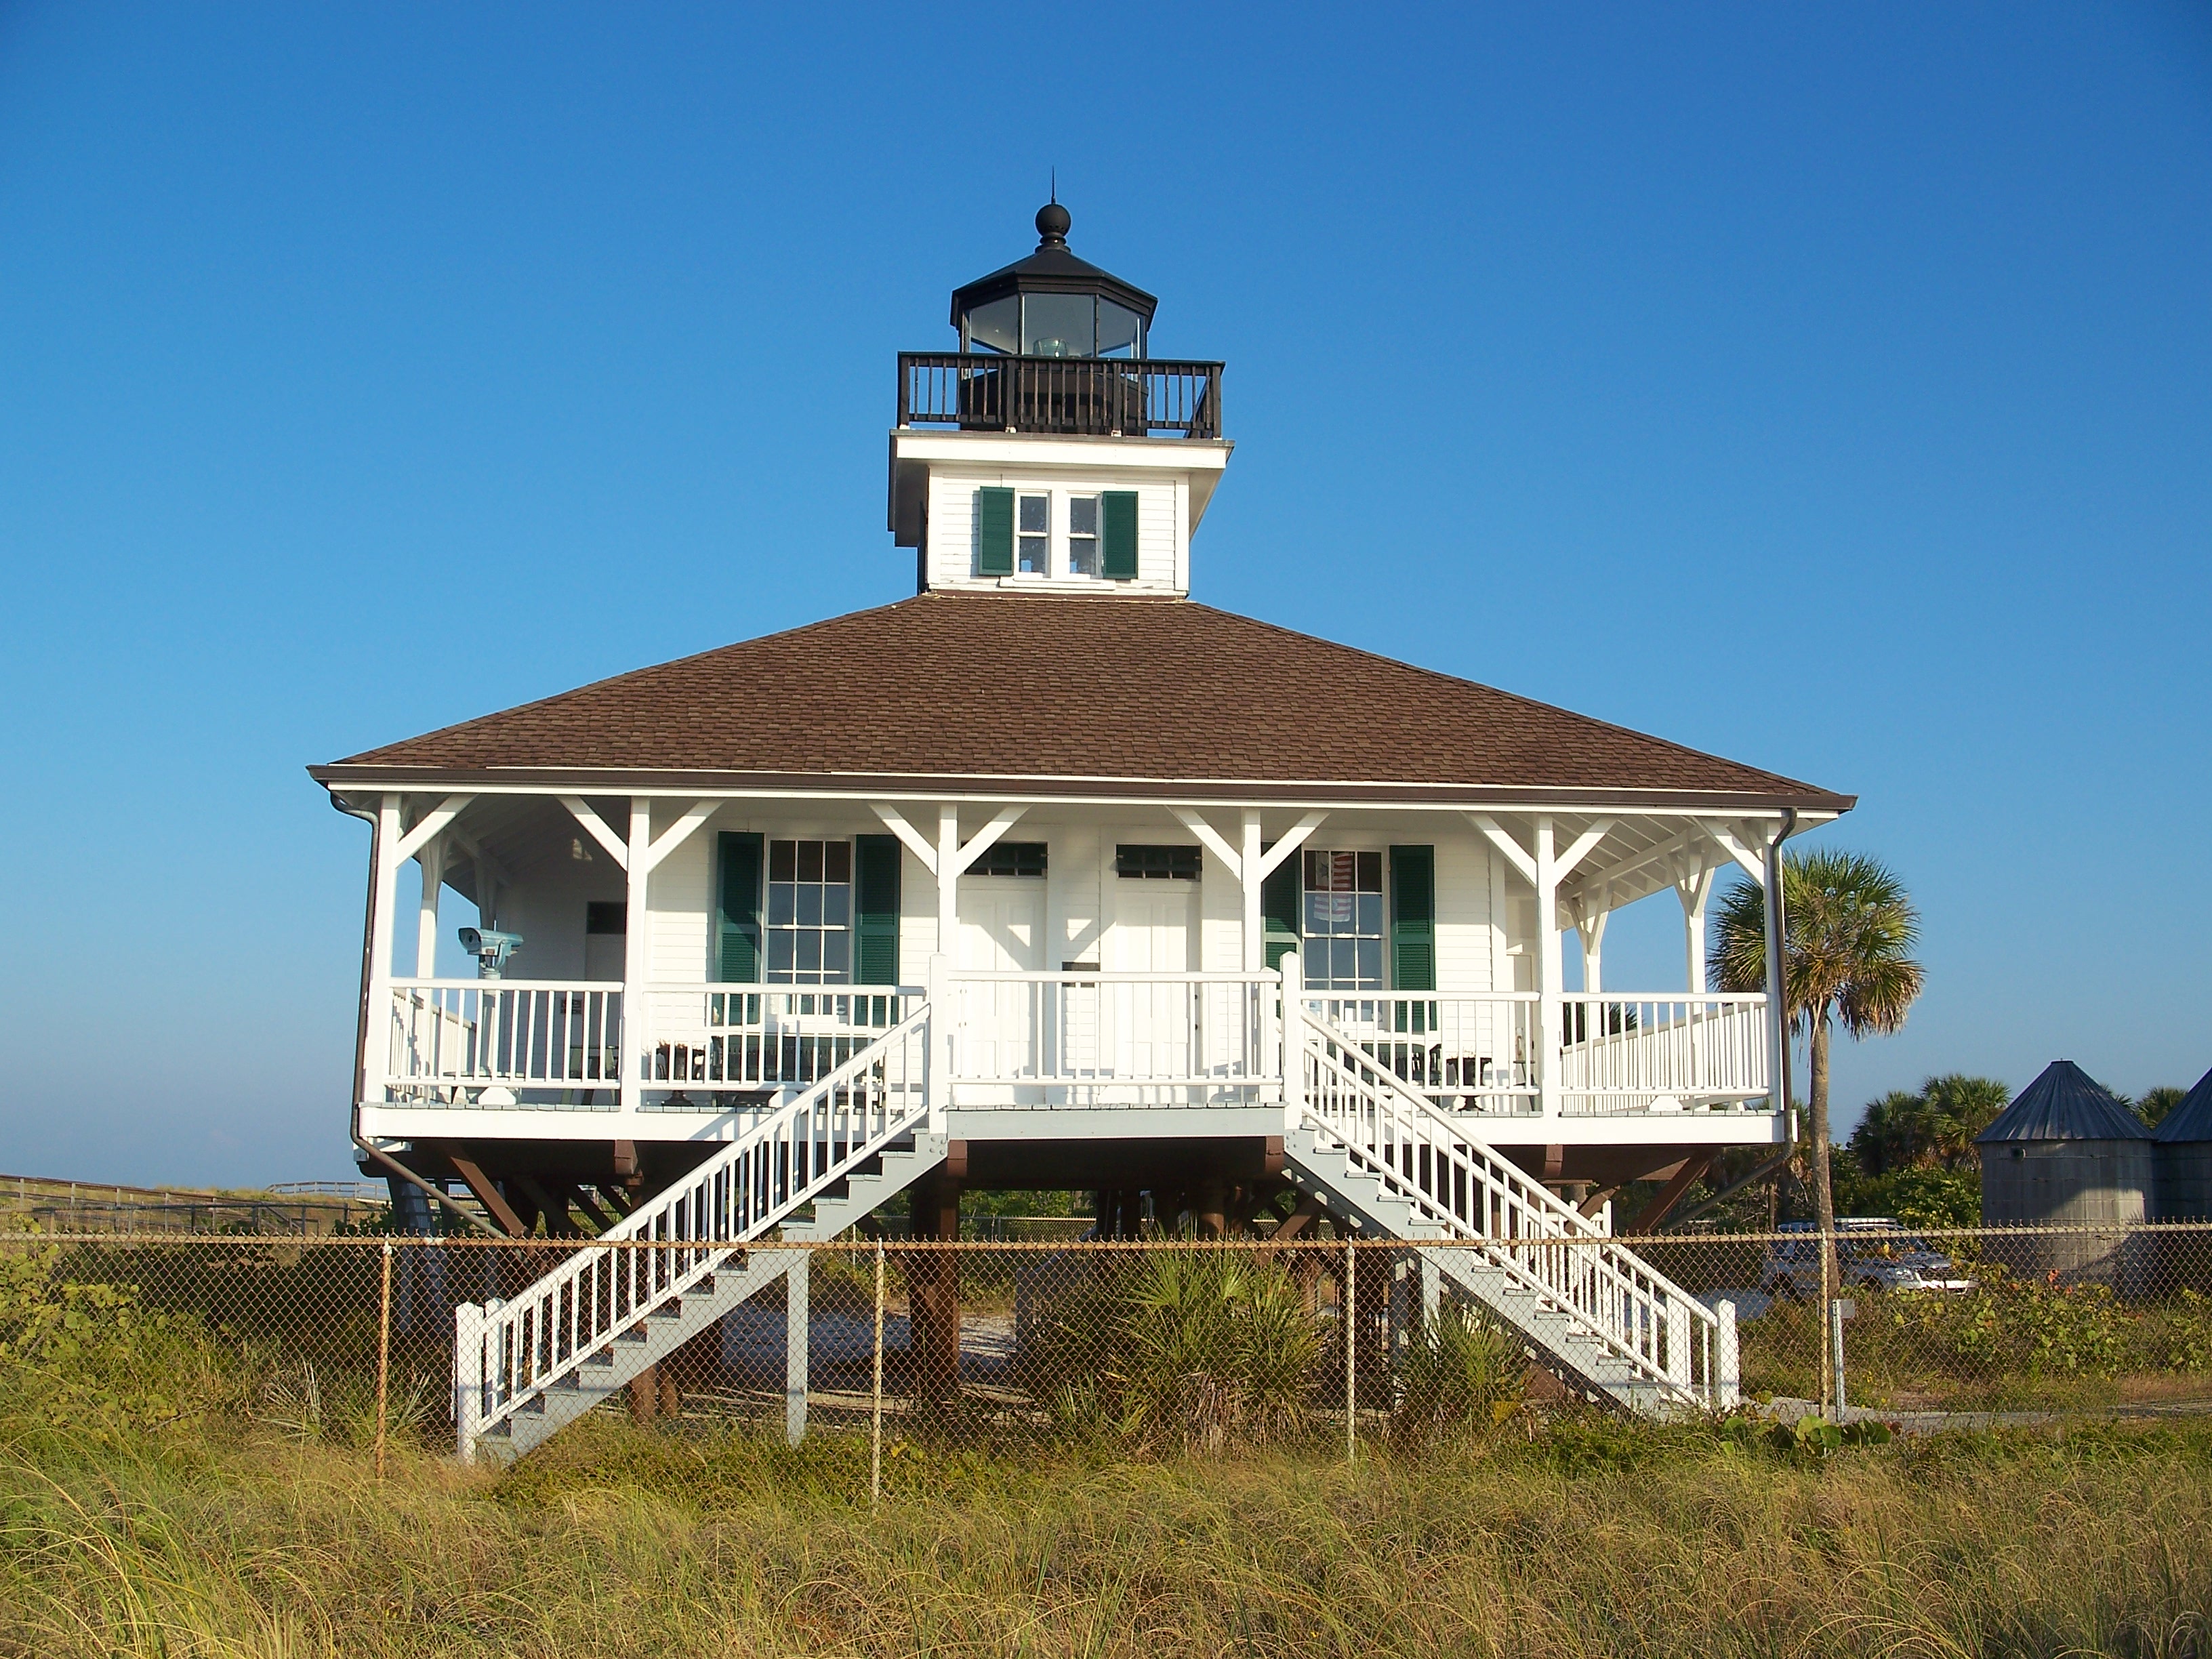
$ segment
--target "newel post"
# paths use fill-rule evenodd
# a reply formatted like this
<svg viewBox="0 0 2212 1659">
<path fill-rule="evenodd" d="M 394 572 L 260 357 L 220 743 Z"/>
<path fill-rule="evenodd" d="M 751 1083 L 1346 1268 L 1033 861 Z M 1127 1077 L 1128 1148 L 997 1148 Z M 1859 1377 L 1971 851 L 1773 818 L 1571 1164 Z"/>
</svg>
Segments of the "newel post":
<svg viewBox="0 0 2212 1659">
<path fill-rule="evenodd" d="M 463 1301 L 454 1306 L 455 1339 L 453 1379 L 453 1412 L 456 1431 L 456 1451 L 463 1462 L 473 1462 L 482 1424 L 484 1400 L 485 1307 Z"/>
<path fill-rule="evenodd" d="M 1297 1127 L 1303 1115 L 1304 1075 L 1304 1023 L 1303 971 L 1300 955 L 1295 951 L 1285 953 L 1280 963 L 1282 1018 L 1280 1023 L 1282 1074 L 1285 1133 Z"/>
<path fill-rule="evenodd" d="M 928 1010 L 926 1052 L 925 1092 L 929 1133 L 945 1134 L 951 1088 L 951 1057 L 954 1012 L 951 957 L 943 951 L 933 953 L 927 962 L 925 985 Z"/>
</svg>

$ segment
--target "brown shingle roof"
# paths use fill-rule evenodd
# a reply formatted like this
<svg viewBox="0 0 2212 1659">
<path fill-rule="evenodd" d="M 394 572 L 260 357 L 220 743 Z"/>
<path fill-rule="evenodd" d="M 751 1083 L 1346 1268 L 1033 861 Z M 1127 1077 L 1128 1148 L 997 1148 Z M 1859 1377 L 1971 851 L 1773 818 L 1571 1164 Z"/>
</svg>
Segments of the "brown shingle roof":
<svg viewBox="0 0 2212 1659">
<path fill-rule="evenodd" d="M 1850 801 L 1807 785 L 1484 686 L 1182 599 L 934 592 L 650 667 L 353 757 L 313 775 L 337 784 L 406 774 L 622 773 L 873 779 L 975 778 L 1287 784 L 1388 784 L 1449 795 L 1469 789 L 1541 794 L 1635 792 L 1842 811 Z"/>
</svg>

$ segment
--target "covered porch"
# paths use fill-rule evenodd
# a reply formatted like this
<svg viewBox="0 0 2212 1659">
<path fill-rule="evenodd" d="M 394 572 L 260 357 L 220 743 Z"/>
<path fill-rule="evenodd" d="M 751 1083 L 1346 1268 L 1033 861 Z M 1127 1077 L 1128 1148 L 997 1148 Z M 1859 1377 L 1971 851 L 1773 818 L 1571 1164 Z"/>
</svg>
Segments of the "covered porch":
<svg viewBox="0 0 2212 1659">
<path fill-rule="evenodd" d="M 1077 1115 L 1223 1133 L 1231 1115 L 1279 1108 L 1297 1081 L 1282 1039 L 1284 998 L 1488 1139 L 1551 1145 L 1768 1143 L 1788 1136 L 1776 1093 L 1777 1012 L 1767 994 L 1714 993 L 1705 985 L 1704 915 L 1719 875 L 1733 866 L 1764 884 L 1796 814 L 1457 806 L 1409 800 L 1310 803 L 644 793 L 617 797 L 502 787 L 452 793 L 392 789 L 348 807 L 376 827 L 358 1087 L 359 1130 L 368 1137 L 721 1140 L 810 1086 L 907 1019 L 927 1013 L 933 1089 L 979 1131 L 1029 1138 L 1078 1133 Z M 729 881 L 711 847 L 734 823 L 747 833 L 885 848 L 897 872 L 889 939 L 870 942 L 858 913 L 842 982 L 771 983 L 765 956 L 750 983 L 718 976 L 716 893 Z M 1623 906 L 1673 893 L 1684 927 L 1680 986 L 1616 991 L 1603 982 L 1607 924 Z M 454 972 L 447 891 L 470 902 L 483 929 L 521 918 L 532 945 L 497 981 Z M 1388 963 L 1377 983 L 1342 984 L 1339 915 Z M 1173 849 L 1182 886 L 1127 868 L 1131 850 Z M 1323 849 L 1353 869 L 1344 892 L 1312 860 Z M 1564 938 L 1579 940 L 1582 983 L 1568 989 Z M 1297 921 L 1285 921 L 1285 885 L 1303 870 Z M 411 907 L 400 896 L 405 863 L 417 865 Z"/>
</svg>

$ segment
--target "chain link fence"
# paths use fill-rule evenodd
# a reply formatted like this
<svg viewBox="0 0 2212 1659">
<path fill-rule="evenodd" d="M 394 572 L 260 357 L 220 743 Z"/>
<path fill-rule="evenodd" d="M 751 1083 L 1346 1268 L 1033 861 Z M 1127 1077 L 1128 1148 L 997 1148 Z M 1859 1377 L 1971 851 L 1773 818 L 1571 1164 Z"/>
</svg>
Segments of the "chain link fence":
<svg viewBox="0 0 2212 1659">
<path fill-rule="evenodd" d="M 402 1440 L 439 1450 L 464 1439 L 511 1456 L 592 1408 L 788 1437 L 839 1437 L 867 1443 L 872 1490 L 907 1447 L 1006 1454 L 1075 1440 L 1133 1456 L 1298 1443 L 1355 1456 L 1363 1445 L 1492 1431 L 1521 1414 L 1575 1407 L 1574 1395 L 1527 1342 L 1432 1269 L 1431 1251 L 1395 1242 L 1325 1240 L 762 1243 L 722 1250 L 568 1240 L 31 1234 L 0 1237 L 0 1411 L 58 1430 L 140 1435 L 179 1422 L 249 1423 L 379 1450 Z M 1800 1413 L 1817 1397 L 1822 1343 L 1839 1351 L 1847 1413 L 1921 1426 L 2094 1414 L 2212 1412 L 2212 1225 L 1999 1230 L 1848 1229 L 1837 1238 L 1843 1303 L 1820 1305 L 1820 1238 L 1806 1231 L 1629 1240 L 1646 1261 L 1710 1306 L 1732 1303 L 1745 1401 Z M 589 1295 L 546 1302 L 526 1322 L 484 1322 L 581 1249 L 605 1258 Z M 456 1366 L 456 1316 L 480 1345 Z"/>
</svg>

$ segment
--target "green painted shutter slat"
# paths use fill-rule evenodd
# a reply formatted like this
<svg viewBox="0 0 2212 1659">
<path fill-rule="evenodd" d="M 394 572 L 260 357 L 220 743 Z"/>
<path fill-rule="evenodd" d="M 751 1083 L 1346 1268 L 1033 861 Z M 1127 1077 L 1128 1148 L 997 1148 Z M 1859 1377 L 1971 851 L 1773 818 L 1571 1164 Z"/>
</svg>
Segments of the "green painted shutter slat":
<svg viewBox="0 0 2212 1659">
<path fill-rule="evenodd" d="M 1436 989 L 1434 849 L 1430 846 L 1391 847 L 1389 856 L 1391 914 L 1392 988 L 1401 991 L 1432 991 Z"/>
<path fill-rule="evenodd" d="M 718 836 L 720 873 L 717 910 L 718 981 L 724 982 L 754 983 L 762 978 L 761 908 L 763 838 L 758 832 L 721 832 Z"/>
<path fill-rule="evenodd" d="M 975 514 L 977 544 L 977 574 L 983 576 L 1011 576 L 1013 573 L 1014 491 L 1010 488 L 980 488 L 975 493 Z"/>
<path fill-rule="evenodd" d="M 898 982 L 899 927 L 901 901 L 901 847 L 896 836 L 890 835 L 863 835 L 855 837 L 855 921 L 854 983 L 893 986 Z"/>
<path fill-rule="evenodd" d="M 1101 497 L 1102 569 L 1104 577 L 1115 580 L 1134 580 L 1138 574 L 1138 497 L 1135 492 L 1106 492 Z"/>
<path fill-rule="evenodd" d="M 1265 933 L 1265 961 L 1269 969 L 1278 968 L 1284 956 L 1300 948 L 1299 914 L 1302 897 L 1299 855 L 1293 854 L 1263 881 L 1261 900 Z"/>
</svg>

